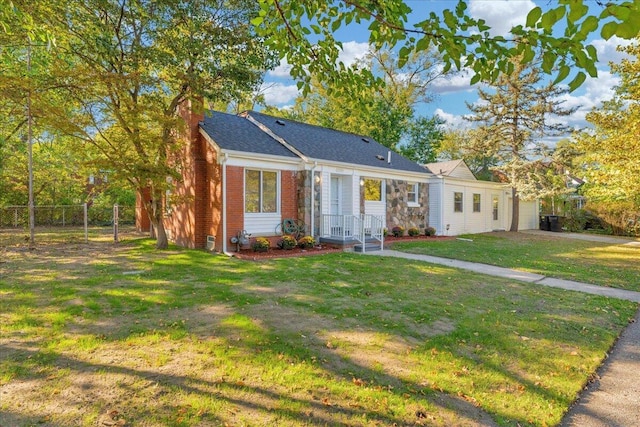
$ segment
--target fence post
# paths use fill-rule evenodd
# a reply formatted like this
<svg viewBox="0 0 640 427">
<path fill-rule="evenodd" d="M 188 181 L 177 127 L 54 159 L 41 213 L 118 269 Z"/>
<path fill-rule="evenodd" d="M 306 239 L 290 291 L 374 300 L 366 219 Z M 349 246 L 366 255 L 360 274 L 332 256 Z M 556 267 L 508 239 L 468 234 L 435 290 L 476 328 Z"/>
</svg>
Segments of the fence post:
<svg viewBox="0 0 640 427">
<path fill-rule="evenodd" d="M 113 209 L 113 229 L 114 241 L 115 243 L 119 242 L 119 237 L 118 232 L 119 232 L 118 228 L 119 214 L 119 208 L 118 204 L 114 204 Z"/>
<path fill-rule="evenodd" d="M 84 221 L 85 242 L 86 243 L 88 243 L 88 207 L 86 201 L 83 205 Z"/>
</svg>

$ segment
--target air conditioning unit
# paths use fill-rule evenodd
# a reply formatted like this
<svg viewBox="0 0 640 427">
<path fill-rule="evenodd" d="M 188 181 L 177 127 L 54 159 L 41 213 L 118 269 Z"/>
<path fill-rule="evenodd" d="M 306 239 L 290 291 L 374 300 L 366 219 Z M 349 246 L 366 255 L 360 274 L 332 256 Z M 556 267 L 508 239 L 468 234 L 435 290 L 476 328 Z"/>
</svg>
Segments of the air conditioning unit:
<svg viewBox="0 0 640 427">
<path fill-rule="evenodd" d="M 213 251 L 215 248 L 215 236 L 207 235 L 206 242 L 206 249 L 209 251 Z"/>
</svg>

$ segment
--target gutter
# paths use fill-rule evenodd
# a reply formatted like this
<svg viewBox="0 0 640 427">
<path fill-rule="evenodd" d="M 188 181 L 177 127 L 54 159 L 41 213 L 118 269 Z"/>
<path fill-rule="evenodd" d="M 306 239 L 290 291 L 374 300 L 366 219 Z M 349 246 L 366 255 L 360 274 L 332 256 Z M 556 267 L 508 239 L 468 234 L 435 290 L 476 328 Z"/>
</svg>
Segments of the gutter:
<svg viewBox="0 0 640 427">
<path fill-rule="evenodd" d="M 235 256 L 227 251 L 227 188 L 227 166 L 228 154 L 225 152 L 221 162 L 222 168 L 222 253 L 230 257 Z"/>
</svg>

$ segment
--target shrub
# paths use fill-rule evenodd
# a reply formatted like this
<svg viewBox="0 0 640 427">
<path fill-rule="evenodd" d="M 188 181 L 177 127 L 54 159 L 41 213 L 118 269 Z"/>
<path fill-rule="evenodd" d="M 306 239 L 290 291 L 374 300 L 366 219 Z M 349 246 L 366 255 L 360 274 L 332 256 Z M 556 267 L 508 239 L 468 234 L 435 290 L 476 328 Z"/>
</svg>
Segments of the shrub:
<svg viewBox="0 0 640 427">
<path fill-rule="evenodd" d="M 404 227 L 400 226 L 396 226 L 392 228 L 392 233 L 394 237 L 400 237 L 404 235 Z"/>
<path fill-rule="evenodd" d="M 253 251 L 258 252 L 265 252 L 269 250 L 270 244 L 269 240 L 263 237 L 259 237 L 257 238 L 256 238 L 252 245 L 252 247 Z"/>
<path fill-rule="evenodd" d="M 278 241 L 277 246 L 281 249 L 286 250 L 290 250 L 296 247 L 298 243 L 295 238 L 295 237 L 289 235 L 285 235 Z"/>
<path fill-rule="evenodd" d="M 433 227 L 426 227 L 425 230 L 425 235 L 428 236 L 435 236 L 436 232 L 435 228 Z"/>
<path fill-rule="evenodd" d="M 389 234 L 389 232 L 387 228 L 383 228 L 382 232 L 384 237 L 387 237 Z"/>
<path fill-rule="evenodd" d="M 419 229 L 415 227 L 412 227 L 408 229 L 408 235 L 414 237 L 418 236 L 420 233 Z"/>
<path fill-rule="evenodd" d="M 304 236 L 298 240 L 298 247 L 306 249 L 311 248 L 315 246 L 315 239 L 311 236 Z"/>
</svg>

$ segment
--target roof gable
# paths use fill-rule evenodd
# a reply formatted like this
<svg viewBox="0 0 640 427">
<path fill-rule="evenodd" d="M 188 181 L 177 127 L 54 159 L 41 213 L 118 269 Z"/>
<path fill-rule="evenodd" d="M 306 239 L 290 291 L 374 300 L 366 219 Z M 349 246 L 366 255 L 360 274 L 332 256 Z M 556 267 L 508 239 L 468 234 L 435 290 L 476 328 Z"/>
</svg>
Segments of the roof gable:
<svg viewBox="0 0 640 427">
<path fill-rule="evenodd" d="M 432 173 L 436 175 L 472 180 L 477 180 L 467 165 L 462 159 L 443 162 L 431 163 L 425 165 L 426 168 Z"/>
</svg>

